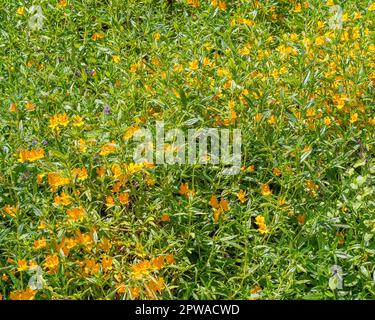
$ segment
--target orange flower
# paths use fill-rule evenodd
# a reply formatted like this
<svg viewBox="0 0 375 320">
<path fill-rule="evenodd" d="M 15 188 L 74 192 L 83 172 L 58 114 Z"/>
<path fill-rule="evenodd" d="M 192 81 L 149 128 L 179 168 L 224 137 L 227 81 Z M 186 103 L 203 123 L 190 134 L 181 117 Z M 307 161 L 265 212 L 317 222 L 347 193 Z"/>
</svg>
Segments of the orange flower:
<svg viewBox="0 0 375 320">
<path fill-rule="evenodd" d="M 107 143 L 103 146 L 102 145 L 101 150 L 99 154 L 99 155 L 103 156 L 111 154 L 115 152 L 116 152 L 116 145 L 114 141 Z"/>
<path fill-rule="evenodd" d="M 253 289 L 250 290 L 250 292 L 253 296 L 254 295 L 263 290 L 261 286 L 260 285 L 256 285 Z"/>
<path fill-rule="evenodd" d="M 36 291 L 31 289 L 32 288 L 28 288 L 25 290 L 18 290 L 10 293 L 10 299 L 13 300 L 33 300 L 36 294 Z"/>
<path fill-rule="evenodd" d="M 140 293 L 140 289 L 136 287 L 132 287 L 128 290 L 130 291 L 131 299 L 136 299 L 138 298 Z"/>
<path fill-rule="evenodd" d="M 165 261 L 165 258 L 163 256 L 159 256 L 159 257 L 153 259 L 151 263 L 152 263 L 153 267 L 158 270 L 162 269 L 164 265 Z"/>
<path fill-rule="evenodd" d="M 70 196 L 68 196 L 65 192 L 61 192 L 60 196 L 58 195 L 57 194 L 54 198 L 54 203 L 57 205 L 61 205 L 66 206 L 70 204 L 71 204 L 71 200 Z"/>
<path fill-rule="evenodd" d="M 46 257 L 44 265 L 44 269 L 48 270 L 49 272 L 53 273 L 57 271 L 57 268 L 59 264 L 59 259 L 57 255 L 58 254 L 54 254 Z"/>
<path fill-rule="evenodd" d="M 175 261 L 175 259 L 173 255 L 171 253 L 169 256 L 168 254 L 165 258 L 166 262 L 169 264 L 173 264 Z"/>
<path fill-rule="evenodd" d="M 104 176 L 105 172 L 105 168 L 101 166 L 101 167 L 96 168 L 96 172 L 99 177 L 100 177 Z"/>
<path fill-rule="evenodd" d="M 227 7 L 227 5 L 225 1 L 219 1 L 219 2 L 218 6 L 221 11 L 226 11 Z"/>
<path fill-rule="evenodd" d="M 112 192 L 114 193 L 118 193 L 120 190 L 123 184 L 121 183 L 123 182 L 118 181 L 116 182 L 112 185 Z"/>
<path fill-rule="evenodd" d="M 237 193 L 237 197 L 240 202 L 243 203 L 246 201 L 246 191 L 242 190 L 244 189 L 239 189 L 241 190 Z"/>
<path fill-rule="evenodd" d="M 58 5 L 58 7 L 63 8 L 65 8 L 66 7 L 68 3 L 67 4 L 67 0 L 59 0 Z"/>
<path fill-rule="evenodd" d="M 78 168 L 76 168 L 72 169 L 72 174 L 73 178 L 77 178 L 78 181 L 82 181 L 86 180 L 88 176 L 87 170 L 84 166 L 82 169 Z"/>
<path fill-rule="evenodd" d="M 300 214 L 297 216 L 297 220 L 300 224 L 304 224 L 305 220 L 305 215 L 304 214 Z"/>
<path fill-rule="evenodd" d="M 13 217 L 15 217 L 17 213 L 17 209 L 15 207 L 11 206 L 8 203 L 6 206 L 5 204 L 4 210 L 7 214 Z"/>
<path fill-rule="evenodd" d="M 127 192 L 123 192 L 125 193 L 120 193 L 119 197 L 118 197 L 121 204 L 128 204 L 129 202 L 129 193 Z"/>
<path fill-rule="evenodd" d="M 148 296 L 153 297 L 155 297 L 156 293 L 161 293 L 165 286 L 164 281 L 165 280 L 161 277 L 157 277 L 159 278 L 153 278 L 145 284 L 145 288 L 146 288 Z"/>
<path fill-rule="evenodd" d="M 41 149 L 24 150 L 20 150 L 19 153 L 19 157 L 18 161 L 21 162 L 27 162 L 25 161 L 33 162 L 41 159 L 44 158 L 45 153 L 43 148 L 39 148 Z"/>
<path fill-rule="evenodd" d="M 63 186 L 69 184 L 69 179 L 67 178 L 62 177 L 59 173 L 54 172 L 50 172 L 49 174 L 48 172 L 48 183 L 52 188 L 53 191 L 55 191 L 58 187 Z"/>
<path fill-rule="evenodd" d="M 218 204 L 218 202 L 216 196 L 212 196 L 210 202 L 211 205 L 213 210 L 213 217 L 215 222 L 218 222 L 220 216 L 224 213 L 228 211 L 230 211 L 229 203 L 227 199 L 222 198 Z"/>
<path fill-rule="evenodd" d="M 109 251 L 112 245 L 109 239 L 105 238 L 103 240 L 102 238 L 101 244 L 102 245 L 100 245 L 102 249 L 106 252 L 110 252 Z"/>
<path fill-rule="evenodd" d="M 84 124 L 83 119 L 83 118 L 78 115 L 76 115 L 72 117 L 73 125 L 73 126 L 78 127 L 82 126 Z"/>
<path fill-rule="evenodd" d="M 272 194 L 272 190 L 271 192 L 270 188 L 268 184 L 262 184 L 261 189 L 261 191 L 262 195 L 267 196 Z"/>
<path fill-rule="evenodd" d="M 45 175 L 46 174 L 38 174 L 36 177 L 37 183 L 40 184 L 42 182 L 43 178 Z"/>
<path fill-rule="evenodd" d="M 197 70 L 199 68 L 199 64 L 198 60 L 193 60 L 193 61 L 189 63 L 189 68 L 192 70 Z"/>
<path fill-rule="evenodd" d="M 265 234 L 269 232 L 266 224 L 265 223 L 265 218 L 262 216 L 258 215 L 255 222 L 258 227 L 258 230 L 261 234 Z"/>
<path fill-rule="evenodd" d="M 161 221 L 164 222 L 169 222 L 170 220 L 170 216 L 166 213 L 164 213 L 161 218 Z"/>
<path fill-rule="evenodd" d="M 199 0 L 187 0 L 187 3 L 194 8 L 198 8 L 200 5 L 200 4 Z"/>
<path fill-rule="evenodd" d="M 102 259 L 102 266 L 103 272 L 107 272 L 108 270 L 112 270 L 112 265 L 113 259 L 111 257 L 105 256 Z"/>
<path fill-rule="evenodd" d="M 140 262 L 136 264 L 131 267 L 132 271 L 132 274 L 133 278 L 138 279 L 142 278 L 142 276 L 147 275 L 148 275 L 152 268 L 152 264 L 147 260 L 143 260 L 145 261 L 140 261 Z"/>
<path fill-rule="evenodd" d="M 18 260 L 17 265 L 18 265 L 17 270 L 21 272 L 24 271 L 28 270 L 28 266 L 27 261 L 22 259 L 23 260 Z"/>
<path fill-rule="evenodd" d="M 10 112 L 17 112 L 17 107 L 15 103 L 11 103 L 9 109 Z"/>
<path fill-rule="evenodd" d="M 209 203 L 211 207 L 217 209 L 219 206 L 218 200 L 216 196 L 214 195 L 212 195 Z"/>
<path fill-rule="evenodd" d="M 84 210 L 81 206 L 77 208 L 68 209 L 67 212 L 67 214 L 72 221 L 82 220 L 84 216 Z"/>
<path fill-rule="evenodd" d="M 108 206 L 112 206 L 116 203 L 115 202 L 112 196 L 107 196 L 106 199 L 106 205 Z"/>
<path fill-rule="evenodd" d="M 35 104 L 31 103 L 33 102 L 28 101 L 25 106 L 25 109 L 28 111 L 34 111 L 36 107 Z"/>
<path fill-rule="evenodd" d="M 106 36 L 101 32 L 95 32 L 92 37 L 92 40 L 95 41 L 99 40 L 104 38 Z"/>
<path fill-rule="evenodd" d="M 282 173 L 280 169 L 276 167 L 273 169 L 273 174 L 278 177 L 280 177 Z"/>
<path fill-rule="evenodd" d="M 43 236 L 42 238 L 34 241 L 34 248 L 38 250 L 38 249 L 42 249 L 46 247 L 46 240 Z"/>
<path fill-rule="evenodd" d="M 189 189 L 188 183 L 181 183 L 179 190 L 179 194 L 182 195 L 184 195 L 188 193 Z"/>
</svg>

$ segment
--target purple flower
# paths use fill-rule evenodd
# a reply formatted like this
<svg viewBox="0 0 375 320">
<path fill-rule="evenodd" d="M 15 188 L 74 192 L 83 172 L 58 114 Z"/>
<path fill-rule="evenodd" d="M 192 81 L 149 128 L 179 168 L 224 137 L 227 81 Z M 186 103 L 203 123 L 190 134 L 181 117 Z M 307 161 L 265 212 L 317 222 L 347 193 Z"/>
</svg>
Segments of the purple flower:
<svg viewBox="0 0 375 320">
<path fill-rule="evenodd" d="M 47 140 L 43 140 L 42 143 L 43 145 L 47 145 L 48 143 L 48 141 Z"/>
<path fill-rule="evenodd" d="M 105 106 L 104 107 L 103 112 L 106 116 L 107 115 L 111 114 L 111 111 L 109 106 L 107 105 Z"/>
<path fill-rule="evenodd" d="M 33 146 L 37 145 L 38 141 L 35 139 L 33 139 L 31 143 L 31 146 Z"/>
</svg>

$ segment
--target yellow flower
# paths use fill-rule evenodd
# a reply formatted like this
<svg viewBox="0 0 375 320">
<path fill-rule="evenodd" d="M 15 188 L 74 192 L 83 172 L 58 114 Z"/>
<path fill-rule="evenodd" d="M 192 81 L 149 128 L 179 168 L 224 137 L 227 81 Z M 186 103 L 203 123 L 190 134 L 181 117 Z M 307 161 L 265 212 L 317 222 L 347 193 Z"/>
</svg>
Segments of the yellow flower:
<svg viewBox="0 0 375 320">
<path fill-rule="evenodd" d="M 161 37 L 161 34 L 158 32 L 157 32 L 153 35 L 155 36 L 153 36 L 155 41 L 159 41 Z"/>
<path fill-rule="evenodd" d="M 58 121 L 59 125 L 63 126 L 67 126 L 69 122 L 69 119 L 67 114 L 65 113 L 61 114 L 59 114 L 58 117 Z"/>
<path fill-rule="evenodd" d="M 199 67 L 199 63 L 197 59 L 193 60 L 193 61 L 189 63 L 189 68 L 194 71 L 195 69 L 196 71 Z"/>
<path fill-rule="evenodd" d="M 327 126 L 329 126 L 330 125 L 332 121 L 331 120 L 328 116 L 326 116 L 323 121 L 325 122 L 323 123 Z"/>
<path fill-rule="evenodd" d="M 221 11 L 226 11 L 227 7 L 227 5 L 225 1 L 219 1 L 218 6 Z"/>
<path fill-rule="evenodd" d="M 182 72 L 184 69 L 182 64 L 176 64 L 173 66 L 173 70 L 176 72 Z"/>
<path fill-rule="evenodd" d="M 202 62 L 203 66 L 211 66 L 212 64 L 212 63 L 208 57 L 204 57 Z"/>
<path fill-rule="evenodd" d="M 56 115 L 52 117 L 50 117 L 49 122 L 49 127 L 53 130 L 57 128 L 59 123 L 59 120 L 57 115 Z"/>
<path fill-rule="evenodd" d="M 23 7 L 18 7 L 16 11 L 17 14 L 20 15 L 24 15 L 25 11 L 25 8 Z"/>
<path fill-rule="evenodd" d="M 267 122 L 272 125 L 277 123 L 277 119 L 275 115 L 272 114 L 268 119 Z"/>
<path fill-rule="evenodd" d="M 265 234 L 269 232 L 269 231 L 266 224 L 265 223 L 265 218 L 263 216 L 259 215 L 258 215 L 255 220 L 255 224 L 258 226 L 258 230 L 261 234 Z"/>
<path fill-rule="evenodd" d="M 112 55 L 112 58 L 113 62 L 118 63 L 120 63 L 121 59 L 122 58 L 118 55 Z"/>
<path fill-rule="evenodd" d="M 92 40 L 95 41 L 99 40 L 104 38 L 106 36 L 101 32 L 95 32 L 92 37 Z"/>
<path fill-rule="evenodd" d="M 300 13 L 302 11 L 301 4 L 297 4 L 294 8 L 293 12 L 294 11 L 296 13 Z"/>
<path fill-rule="evenodd" d="M 73 125 L 73 126 L 78 127 L 82 126 L 84 124 L 83 119 L 81 116 L 77 115 L 76 115 L 72 117 Z"/>
<path fill-rule="evenodd" d="M 59 0 L 58 5 L 58 7 L 64 8 L 68 5 L 67 0 Z"/>
<path fill-rule="evenodd" d="M 140 130 L 141 129 L 137 126 L 135 125 L 130 127 L 129 127 L 126 131 L 123 137 L 123 139 L 127 141 L 128 140 L 133 137 L 133 136 L 136 132 Z"/>
<path fill-rule="evenodd" d="M 315 41 L 315 44 L 318 46 L 323 45 L 326 41 L 324 36 L 318 36 Z"/>
<path fill-rule="evenodd" d="M 351 115 L 350 119 L 350 123 L 354 123 L 358 121 L 358 113 L 355 113 Z"/>
</svg>

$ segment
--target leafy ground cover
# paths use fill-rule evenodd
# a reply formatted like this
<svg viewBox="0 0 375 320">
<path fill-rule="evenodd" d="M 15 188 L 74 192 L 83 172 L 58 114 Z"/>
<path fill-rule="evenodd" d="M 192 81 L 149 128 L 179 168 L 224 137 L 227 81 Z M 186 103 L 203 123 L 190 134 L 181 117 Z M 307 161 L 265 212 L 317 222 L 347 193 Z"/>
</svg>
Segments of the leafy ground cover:
<svg viewBox="0 0 375 320">
<path fill-rule="evenodd" d="M 14 1 L 0 0 L 0 299 L 372 299 L 375 295 L 374 238 L 374 105 L 373 98 L 375 45 L 373 30 L 375 3 L 366 0 L 352 1 L 252 1 L 154 0 Z M 221 175 L 223 165 L 160 165 L 133 163 L 133 136 L 141 127 L 154 128 L 156 121 L 164 121 L 166 129 L 213 128 L 240 129 L 242 134 L 242 166 L 239 175 Z"/>
</svg>

